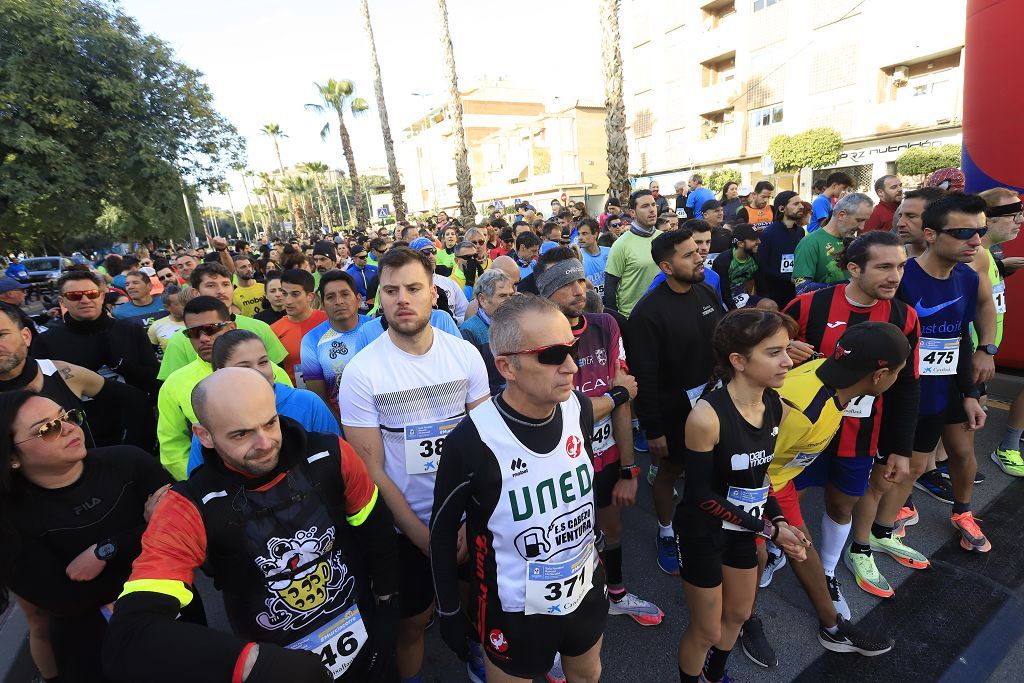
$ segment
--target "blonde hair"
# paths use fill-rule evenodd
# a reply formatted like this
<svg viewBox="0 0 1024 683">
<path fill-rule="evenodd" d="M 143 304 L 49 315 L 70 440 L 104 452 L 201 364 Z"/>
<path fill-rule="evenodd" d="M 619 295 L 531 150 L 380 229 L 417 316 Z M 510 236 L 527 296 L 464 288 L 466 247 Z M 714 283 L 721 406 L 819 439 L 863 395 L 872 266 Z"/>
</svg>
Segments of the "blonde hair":
<svg viewBox="0 0 1024 683">
<path fill-rule="evenodd" d="M 979 193 L 981 197 L 985 200 L 987 207 L 991 208 L 1002 205 L 1007 203 L 1021 201 L 1018 193 L 1010 189 L 1003 187 L 994 187 Z"/>
</svg>

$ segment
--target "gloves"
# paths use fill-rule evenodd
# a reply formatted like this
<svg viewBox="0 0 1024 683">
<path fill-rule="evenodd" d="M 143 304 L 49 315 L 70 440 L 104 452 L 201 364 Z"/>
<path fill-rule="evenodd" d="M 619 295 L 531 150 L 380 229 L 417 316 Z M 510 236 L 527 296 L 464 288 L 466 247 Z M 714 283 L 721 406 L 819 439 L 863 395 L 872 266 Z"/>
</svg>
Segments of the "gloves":
<svg viewBox="0 0 1024 683">
<path fill-rule="evenodd" d="M 467 640 L 467 632 L 468 622 L 461 609 L 452 615 L 443 615 L 439 613 L 440 631 L 442 639 L 461 661 L 466 662 L 469 658 L 469 650 Z"/>
<path fill-rule="evenodd" d="M 245 678 L 246 683 L 274 683 L 288 680 L 292 683 L 330 683 L 335 680 L 316 654 L 301 650 L 292 650 L 261 642 L 258 656 L 249 675 Z"/>
</svg>

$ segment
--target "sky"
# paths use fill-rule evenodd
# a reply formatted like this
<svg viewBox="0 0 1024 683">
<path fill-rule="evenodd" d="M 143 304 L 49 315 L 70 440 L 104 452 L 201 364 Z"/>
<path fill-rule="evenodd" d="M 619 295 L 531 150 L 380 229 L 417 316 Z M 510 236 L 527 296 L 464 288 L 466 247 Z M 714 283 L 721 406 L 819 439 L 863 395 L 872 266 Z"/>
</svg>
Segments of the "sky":
<svg viewBox="0 0 1024 683">
<path fill-rule="evenodd" d="M 215 106 L 245 137 L 249 170 L 258 171 L 277 168 L 272 142 L 259 131 L 265 123 L 278 123 L 288 136 L 280 142 L 284 165 L 317 160 L 346 170 L 335 127 L 327 143 L 318 136 L 327 118 L 304 109 L 304 104 L 318 101 L 313 83 L 333 78 L 354 80 L 357 95 L 368 101 L 372 108 L 356 121 L 348 120 L 358 170 L 386 167 L 370 63 L 369 51 L 358 0 L 246 0 L 120 0 L 123 11 L 136 19 L 144 32 L 157 35 L 174 49 L 177 59 L 202 72 L 215 97 Z M 602 99 L 598 0 L 517 0 L 511 3 L 494 0 L 448 0 L 447 7 L 460 87 L 483 77 L 502 77 L 549 95 Z M 446 83 L 435 0 L 370 0 L 369 4 L 393 137 L 426 108 L 445 101 Z M 228 174 L 234 206 L 239 211 L 246 202 L 239 174 Z M 213 197 L 208 202 L 227 209 L 226 197 Z"/>
</svg>

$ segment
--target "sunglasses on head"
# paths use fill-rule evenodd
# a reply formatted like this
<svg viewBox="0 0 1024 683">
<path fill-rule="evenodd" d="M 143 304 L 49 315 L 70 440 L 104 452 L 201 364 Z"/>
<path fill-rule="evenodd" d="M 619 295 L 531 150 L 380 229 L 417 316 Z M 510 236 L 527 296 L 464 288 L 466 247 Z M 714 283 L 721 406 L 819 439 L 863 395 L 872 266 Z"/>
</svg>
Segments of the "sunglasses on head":
<svg viewBox="0 0 1024 683">
<path fill-rule="evenodd" d="M 93 289 L 95 290 L 80 290 L 64 292 L 62 296 L 67 299 L 74 302 L 78 302 L 84 297 L 94 301 L 102 296 L 101 291 Z"/>
<path fill-rule="evenodd" d="M 183 329 L 183 333 L 190 339 L 199 339 L 202 335 L 211 336 L 218 334 L 229 322 L 216 322 Z"/>
<path fill-rule="evenodd" d="M 15 445 L 21 444 L 39 438 L 45 441 L 52 441 L 60 437 L 63 431 L 63 425 L 65 422 L 77 425 L 82 425 L 84 421 L 84 412 L 79 409 L 73 409 L 63 413 L 52 420 L 46 422 L 38 427 L 37 434 L 27 439 L 21 441 L 15 442 Z"/>
<path fill-rule="evenodd" d="M 572 355 L 575 359 L 575 354 L 578 344 L 578 338 L 569 344 L 557 344 L 501 354 L 506 356 L 521 355 L 536 355 L 538 362 L 544 365 L 558 366 L 565 362 L 566 358 Z"/>
<path fill-rule="evenodd" d="M 976 228 L 968 228 L 958 228 L 944 229 L 937 231 L 949 235 L 959 240 L 966 240 L 971 239 L 976 233 L 979 238 L 984 236 L 988 231 L 988 227 Z"/>
</svg>

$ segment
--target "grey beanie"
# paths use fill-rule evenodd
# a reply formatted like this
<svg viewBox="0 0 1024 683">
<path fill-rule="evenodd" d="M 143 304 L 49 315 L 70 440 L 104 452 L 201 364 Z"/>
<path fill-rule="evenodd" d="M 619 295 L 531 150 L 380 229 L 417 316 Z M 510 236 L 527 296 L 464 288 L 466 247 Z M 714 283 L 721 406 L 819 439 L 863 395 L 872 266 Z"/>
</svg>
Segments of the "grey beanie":
<svg viewBox="0 0 1024 683">
<path fill-rule="evenodd" d="M 568 284 L 585 278 L 585 273 L 583 265 L 578 259 L 573 258 L 552 264 L 535 278 L 538 289 L 542 297 L 549 298 L 555 291 Z"/>
</svg>

